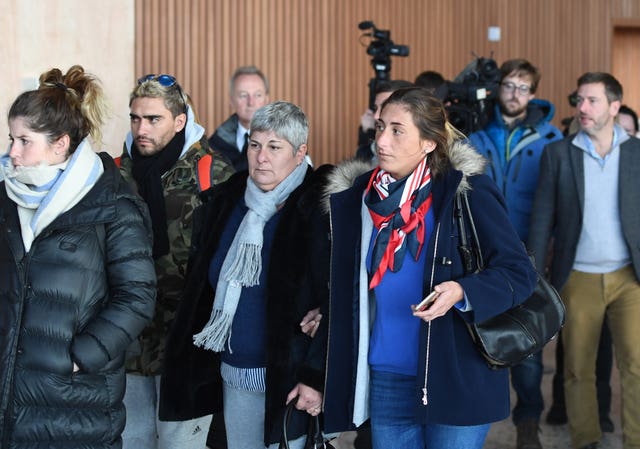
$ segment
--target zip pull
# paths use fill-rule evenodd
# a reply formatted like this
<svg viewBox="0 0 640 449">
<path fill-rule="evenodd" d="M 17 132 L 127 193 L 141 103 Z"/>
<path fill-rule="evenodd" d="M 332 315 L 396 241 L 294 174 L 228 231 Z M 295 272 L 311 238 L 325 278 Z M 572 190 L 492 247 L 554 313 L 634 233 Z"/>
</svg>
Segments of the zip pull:
<svg viewBox="0 0 640 449">
<path fill-rule="evenodd" d="M 427 339 L 426 346 L 425 363 L 424 382 L 422 390 L 423 394 L 422 399 L 422 403 L 424 406 L 428 405 L 427 392 L 428 384 L 427 386 L 428 378 L 430 351 L 431 325 L 431 321 L 428 321 L 427 326 Z M 434 258 L 432 263 L 430 285 L 430 289 L 433 290 L 433 285 L 435 272 L 435 268 L 438 252 L 438 243 L 439 239 L 440 223 L 437 224 L 436 230 L 434 250 Z"/>
</svg>

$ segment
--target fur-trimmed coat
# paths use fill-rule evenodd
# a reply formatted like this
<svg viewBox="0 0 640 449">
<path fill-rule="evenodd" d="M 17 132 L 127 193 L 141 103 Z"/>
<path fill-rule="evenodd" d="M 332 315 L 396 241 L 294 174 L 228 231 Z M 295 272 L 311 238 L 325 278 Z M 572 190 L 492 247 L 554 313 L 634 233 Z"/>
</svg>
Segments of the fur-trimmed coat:
<svg viewBox="0 0 640 449">
<path fill-rule="evenodd" d="M 484 173 L 484 159 L 471 147 L 459 142 L 449 148 L 450 169 L 432 177 L 432 205 L 435 215 L 435 229 L 425 247 L 427 252 L 423 290 L 425 297 L 433 285 L 455 279 L 463 288 L 473 310 L 463 313 L 453 307 L 445 316 L 432 320 L 429 352 L 427 349 L 427 324 L 422 322 L 420 331 L 415 393 L 415 414 L 417 423 L 437 423 L 451 425 L 474 425 L 498 421 L 508 416 L 510 412 L 508 370 L 490 370 L 474 345 L 464 321 L 483 321 L 524 301 L 534 289 L 536 276 L 522 244 L 508 218 L 504 200 L 493 182 Z M 325 206 L 330 212 L 331 245 L 330 316 L 320 324 L 329 325 L 329 332 L 324 406 L 325 432 L 342 431 L 367 418 L 368 367 L 366 362 L 369 347 L 361 347 L 359 312 L 367 308 L 373 299 L 360 300 L 361 232 L 363 221 L 361 212 L 363 193 L 371 175 L 370 171 L 360 175 L 368 167 L 360 162 L 337 167 L 331 176 Z M 465 276 L 459 250 L 458 230 L 453 218 L 453 203 L 457 189 L 467 191 L 487 269 L 475 274 Z M 422 402 L 427 357 L 429 361 L 427 379 L 427 406 Z M 376 319 L 372 312 L 369 321 Z M 361 411 L 354 415 L 354 408 Z"/>
<path fill-rule="evenodd" d="M 265 439 L 278 442 L 287 394 L 299 381 L 321 392 L 323 387 L 325 358 L 323 338 L 318 335 L 313 339 L 302 333 L 299 325 L 306 312 L 320 306 L 320 301 L 327 297 L 328 261 L 311 258 L 311 254 L 328 253 L 328 234 L 319 234 L 318 229 L 325 230 L 318 205 L 324 183 L 323 174 L 329 167 L 322 167 L 315 171 L 309 168 L 303 184 L 293 191 L 283 206 L 272 244 L 266 287 L 266 321 L 267 342 Z M 242 200 L 246 187 L 247 172 L 242 172 L 203 193 L 205 204 L 197 210 L 194 223 L 192 256 L 187 273 L 184 295 L 167 341 L 165 366 L 162 376 L 159 413 L 161 420 L 186 420 L 223 410 L 219 354 L 193 345 L 193 335 L 201 331 L 211 314 L 215 292 L 209 282 L 208 273 L 210 262 L 218 246 L 220 237 L 235 206 Z M 297 411 L 290 426 L 290 436 L 295 438 L 306 432 L 307 414 Z"/>
</svg>

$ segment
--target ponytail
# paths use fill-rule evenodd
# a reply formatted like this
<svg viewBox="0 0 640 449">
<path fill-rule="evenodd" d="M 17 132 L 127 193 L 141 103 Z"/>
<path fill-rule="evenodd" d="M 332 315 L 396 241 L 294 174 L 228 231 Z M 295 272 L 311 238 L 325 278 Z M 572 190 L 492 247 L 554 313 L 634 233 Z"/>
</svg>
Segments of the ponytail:
<svg viewBox="0 0 640 449">
<path fill-rule="evenodd" d="M 64 76 L 59 69 L 55 68 L 44 73 L 39 77 L 40 84 L 37 90 L 25 92 L 16 99 L 9 110 L 9 120 L 20 117 L 24 119 L 32 131 L 46 134 L 50 143 L 67 134 L 70 138 L 70 145 L 69 152 L 73 153 L 83 139 L 90 135 L 95 142 L 101 142 L 102 136 L 101 128 L 105 121 L 108 114 L 108 108 L 103 90 L 98 79 L 91 75 L 86 73 L 80 65 L 73 65 Z"/>
</svg>

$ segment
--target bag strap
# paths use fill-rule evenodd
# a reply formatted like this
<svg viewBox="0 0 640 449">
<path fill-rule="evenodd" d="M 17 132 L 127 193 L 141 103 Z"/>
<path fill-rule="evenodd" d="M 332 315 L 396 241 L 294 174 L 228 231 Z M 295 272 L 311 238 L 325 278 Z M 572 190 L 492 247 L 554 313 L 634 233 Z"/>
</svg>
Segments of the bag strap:
<svg viewBox="0 0 640 449">
<path fill-rule="evenodd" d="M 475 254 L 477 258 L 478 269 L 483 271 L 484 267 L 484 261 L 481 249 L 480 241 L 477 232 L 474 220 L 471 211 L 468 197 L 465 191 L 462 195 L 465 208 L 469 221 L 471 229 L 475 244 Z"/>
<path fill-rule="evenodd" d="M 321 449 L 330 448 L 331 446 L 325 443 L 318 416 L 310 416 L 310 419 L 305 448 L 314 449 Z M 279 445 L 279 449 L 289 449 L 288 427 L 291 416 L 298 398 L 297 396 L 287 404 L 283 418 L 282 431 Z"/>
<path fill-rule="evenodd" d="M 325 442 L 323 433 L 321 429 L 320 423 L 319 416 L 310 416 L 309 430 L 308 434 L 306 447 L 317 449 L 324 449 L 330 447 Z"/>
<path fill-rule="evenodd" d="M 287 432 L 292 410 L 293 404 L 297 401 L 297 397 L 291 401 L 287 406 L 284 413 L 283 418 L 281 437 L 279 447 L 279 449 L 289 449 L 288 438 Z"/>
<path fill-rule="evenodd" d="M 477 232 L 471 211 L 468 198 L 466 192 L 457 192 L 455 197 L 454 206 L 454 216 L 458 226 L 460 243 L 459 248 L 464 267 L 466 273 L 472 273 L 484 269 L 484 261 Z M 464 215 L 465 210 L 475 245 L 469 245 L 467 237 Z"/>
</svg>

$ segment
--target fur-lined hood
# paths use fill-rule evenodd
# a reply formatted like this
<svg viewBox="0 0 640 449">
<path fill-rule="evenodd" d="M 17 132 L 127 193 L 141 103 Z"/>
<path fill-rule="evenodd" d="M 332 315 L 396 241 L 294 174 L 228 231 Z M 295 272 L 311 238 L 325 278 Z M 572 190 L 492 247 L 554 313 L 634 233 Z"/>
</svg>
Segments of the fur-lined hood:
<svg viewBox="0 0 640 449">
<path fill-rule="evenodd" d="M 451 163 L 451 167 L 462 172 L 463 176 L 457 190 L 459 192 L 463 192 L 470 189 L 470 185 L 468 181 L 468 177 L 484 173 L 486 165 L 486 159 L 481 155 L 470 145 L 465 141 L 457 140 L 449 147 L 448 156 Z M 346 190 L 351 187 L 357 177 L 373 169 L 376 165 L 372 163 L 354 159 L 343 162 L 336 166 L 328 178 L 323 197 L 323 207 L 327 212 L 329 209 L 329 195 Z"/>
</svg>

